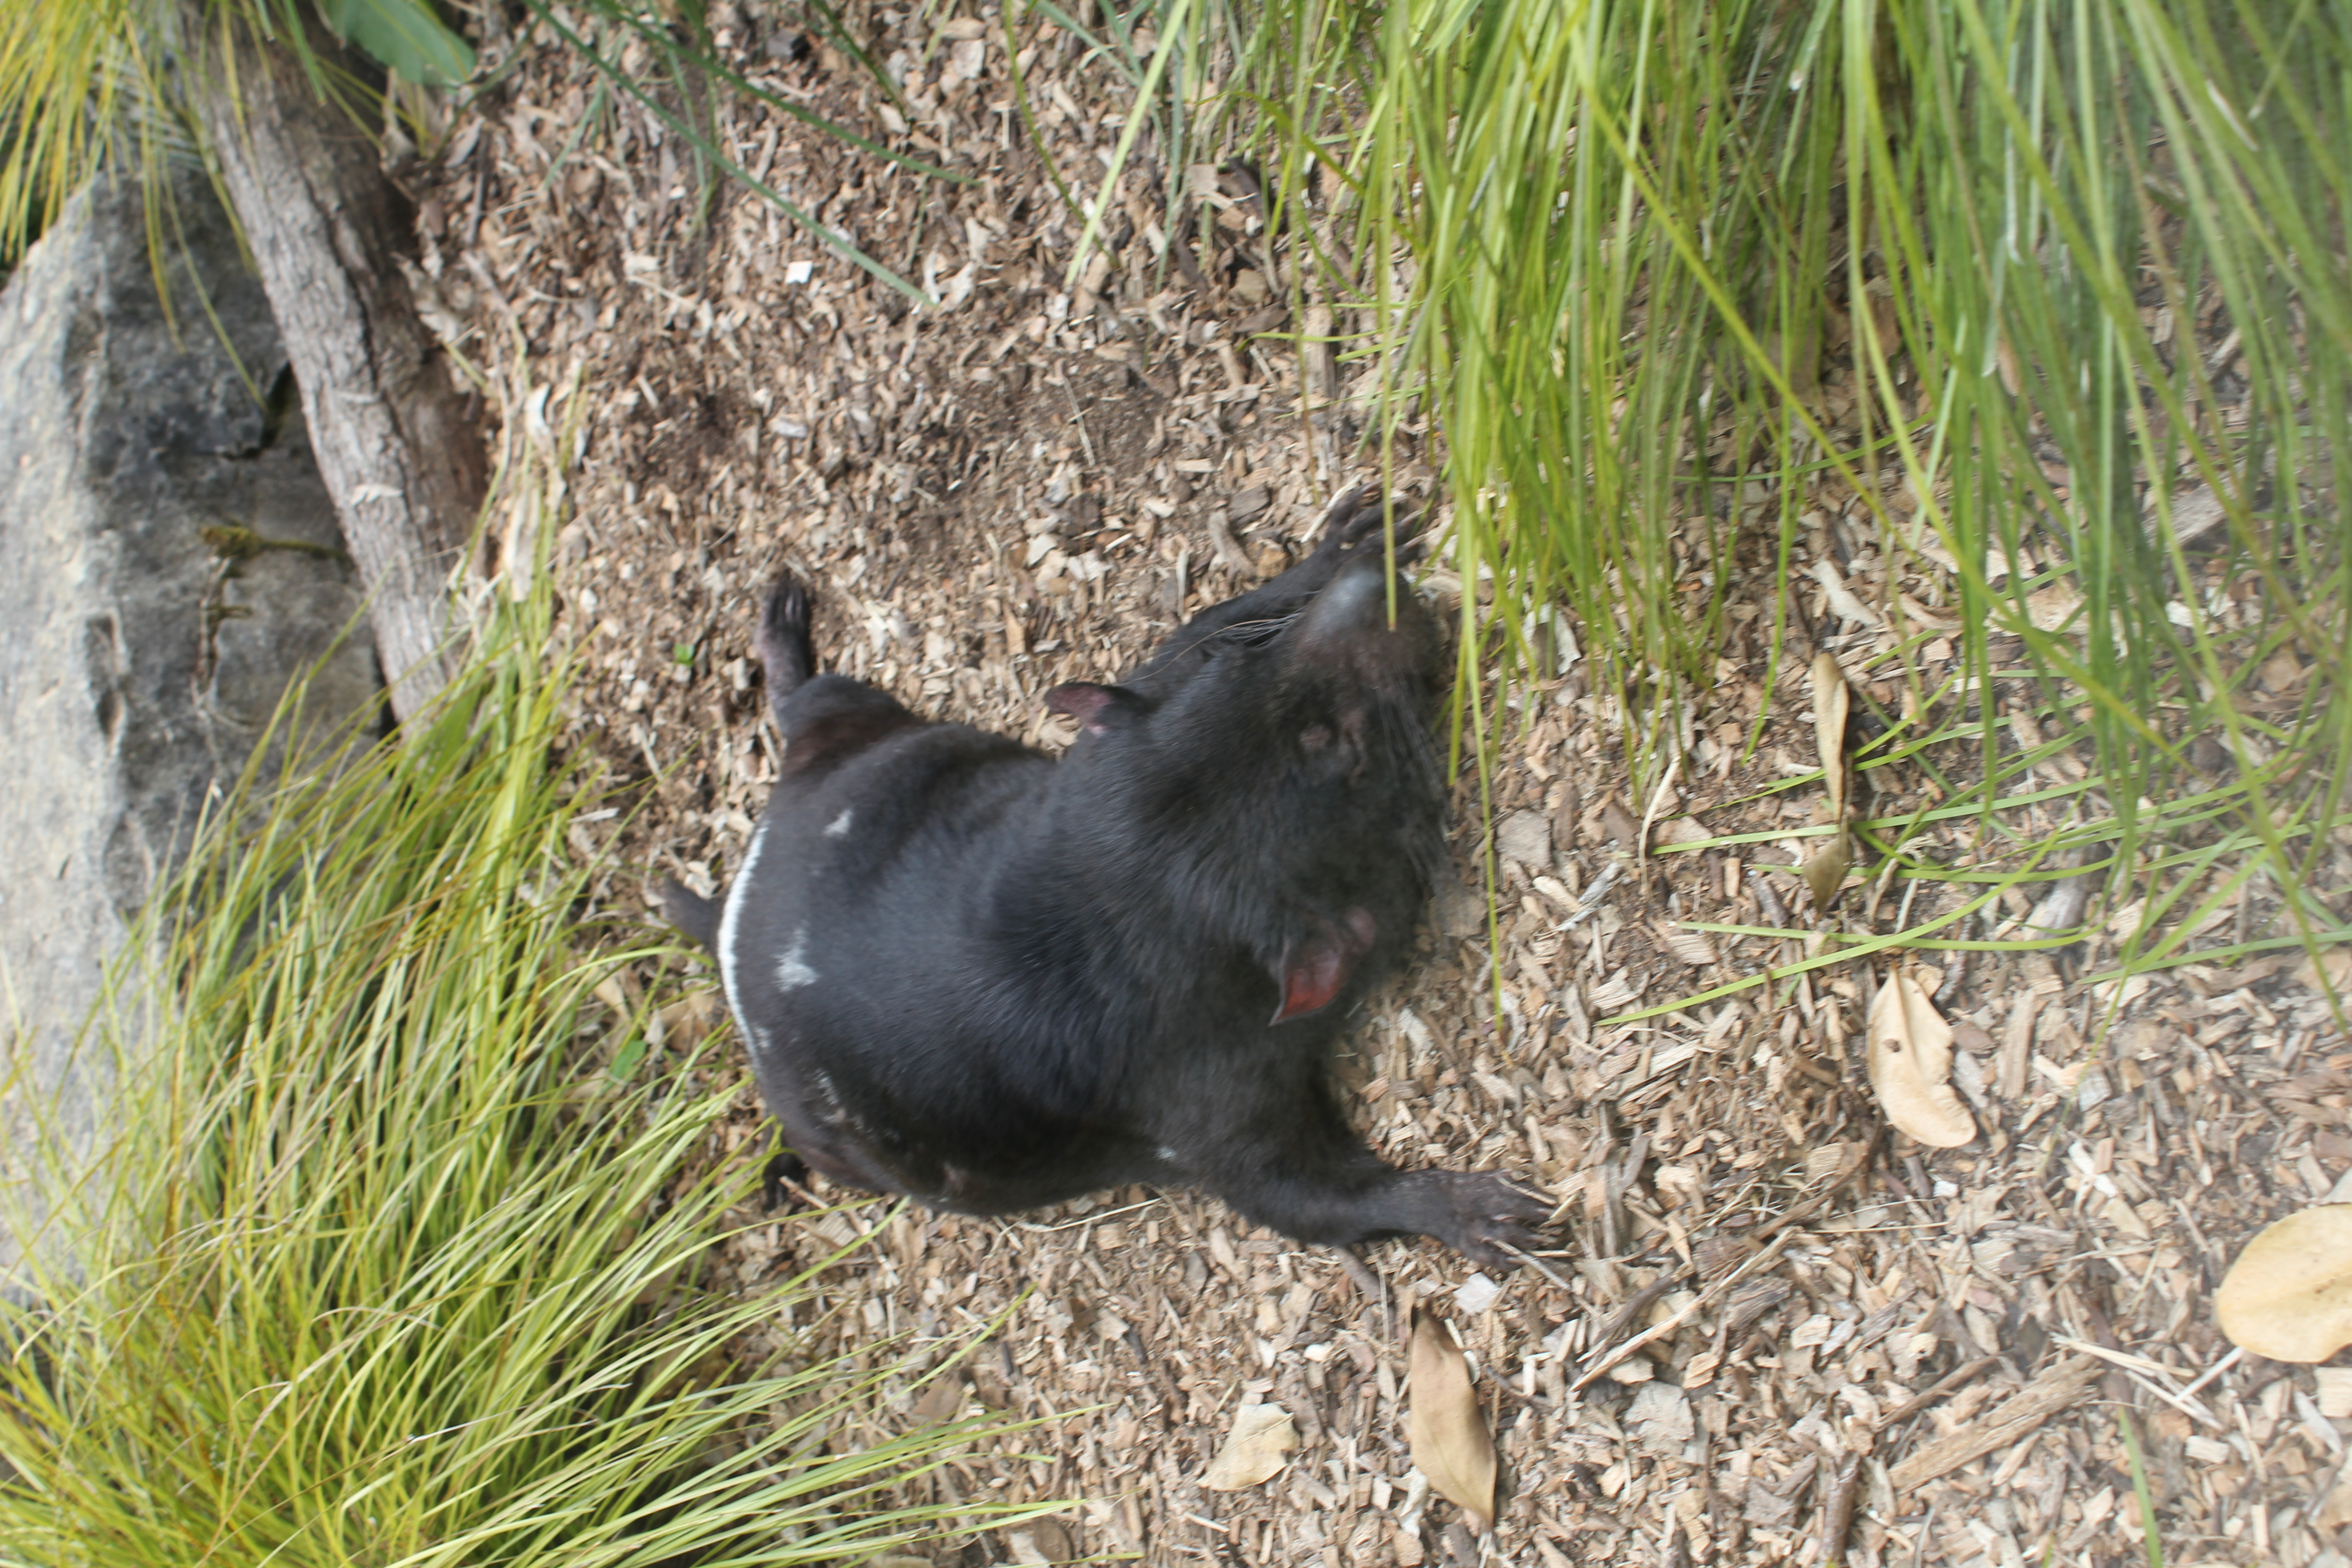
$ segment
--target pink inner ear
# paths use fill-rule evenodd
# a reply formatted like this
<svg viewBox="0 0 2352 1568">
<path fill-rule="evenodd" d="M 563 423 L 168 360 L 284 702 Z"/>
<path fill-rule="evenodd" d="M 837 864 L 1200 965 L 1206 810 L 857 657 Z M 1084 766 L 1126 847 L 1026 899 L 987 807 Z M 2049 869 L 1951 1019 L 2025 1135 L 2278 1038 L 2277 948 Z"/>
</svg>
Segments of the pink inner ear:
<svg viewBox="0 0 2352 1568">
<path fill-rule="evenodd" d="M 1098 711 L 1111 699 L 1108 689 L 1098 684 L 1081 682 L 1071 682 L 1055 686 L 1045 694 L 1044 700 L 1048 709 L 1084 720 Z"/>
<path fill-rule="evenodd" d="M 1368 910 L 1353 907 L 1343 914 L 1343 928 L 1323 923 L 1290 953 L 1282 973 L 1283 1001 L 1271 1022 L 1276 1024 L 1318 1011 L 1330 1004 L 1347 983 L 1359 958 L 1370 948 L 1376 935 L 1376 922 Z"/>
<path fill-rule="evenodd" d="M 1052 688 L 1045 694 L 1044 700 L 1049 710 L 1077 718 L 1085 729 L 1097 734 L 1105 732 L 1107 727 L 1101 718 L 1104 710 L 1115 700 L 1115 693 L 1111 688 L 1092 682 L 1068 682 Z"/>
<path fill-rule="evenodd" d="M 1276 1024 L 1321 1009 L 1331 1002 L 1346 981 L 1349 964 L 1342 952 L 1318 941 L 1309 944 L 1285 971 L 1283 1004 L 1272 1020 Z"/>
</svg>

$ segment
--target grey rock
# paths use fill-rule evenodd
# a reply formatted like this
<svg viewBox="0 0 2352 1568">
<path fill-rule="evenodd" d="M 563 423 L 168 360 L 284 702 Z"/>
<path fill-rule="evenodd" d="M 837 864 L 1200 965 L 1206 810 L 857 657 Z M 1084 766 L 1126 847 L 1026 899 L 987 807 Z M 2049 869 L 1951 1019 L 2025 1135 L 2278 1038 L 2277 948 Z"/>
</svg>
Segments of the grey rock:
<svg viewBox="0 0 2352 1568">
<path fill-rule="evenodd" d="M 252 758 L 289 676 L 315 660 L 304 725 L 313 734 L 373 708 L 382 682 L 331 501 L 316 472 L 270 310 L 205 180 L 191 171 L 173 181 L 184 248 L 167 268 L 168 295 L 156 289 L 136 184 L 102 182 L 79 193 L 0 293 L 0 1283 L 20 1279 L 23 1227 L 43 1217 L 26 1185 L 37 1168 L 88 1152 L 113 1070 L 76 1044 L 112 957 L 185 851 L 194 826 Z M 259 760 L 266 772 L 282 760 L 282 737 Z"/>
</svg>

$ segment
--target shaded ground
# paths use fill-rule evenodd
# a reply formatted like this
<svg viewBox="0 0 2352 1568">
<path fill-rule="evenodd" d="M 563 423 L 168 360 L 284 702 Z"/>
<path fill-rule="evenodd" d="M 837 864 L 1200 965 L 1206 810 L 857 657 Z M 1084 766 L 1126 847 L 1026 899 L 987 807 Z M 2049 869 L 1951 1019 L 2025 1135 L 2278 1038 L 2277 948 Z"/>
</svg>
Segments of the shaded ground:
<svg viewBox="0 0 2352 1568">
<path fill-rule="evenodd" d="M 1687 920 L 1785 929 L 1811 918 L 1795 873 L 1821 793 L 1802 657 L 1772 679 L 1761 606 L 1748 605 L 1674 777 L 1635 799 L 1615 742 L 1617 706 L 1573 668 L 1540 691 L 1495 777 L 1501 919 L 1492 951 L 1474 872 L 1444 893 L 1421 962 L 1366 1008 L 1347 1064 L 1375 1142 L 1395 1162 L 1512 1169 L 1559 1198 L 1559 1250 L 1492 1296 L 1433 1243 L 1370 1248 L 1386 1300 L 1368 1300 L 1332 1256 L 1249 1229 L 1214 1202 L 1134 1190 L 1014 1222 L 898 1215 L 877 1203 L 752 1229 L 727 1263 L 753 1289 L 874 1225 L 880 1242 L 826 1275 L 822 1343 L 956 1332 L 1027 1301 L 954 1379 L 887 1419 L 936 1418 L 971 1401 L 1052 1419 L 1020 1454 L 979 1452 L 940 1482 L 970 1496 L 1080 1498 L 1066 1522 L 961 1542 L 939 1560 L 1378 1564 L 1481 1560 L 1452 1504 L 1423 1501 L 1403 1436 L 1402 1314 L 1415 1301 L 1454 1317 L 1506 1457 L 1507 1507 L 1486 1553 L 1519 1563 L 1818 1563 L 1824 1520 L 1851 1506 L 1850 1561 L 1874 1568 L 2145 1559 L 2119 1410 L 2137 1412 L 2167 1562 L 2346 1568 L 2352 1487 L 2335 1489 L 2352 1411 L 2347 1376 L 2234 1357 L 2211 1325 L 2210 1291 L 2253 1227 L 2324 1195 L 2352 1196 L 2352 1055 L 2298 957 L 2136 981 L 2118 998 L 2081 984 L 2101 952 L 1957 961 L 1927 980 L 1961 1035 L 1957 1074 L 1984 1134 L 1958 1151 L 1926 1150 L 1885 1128 L 1863 1077 L 1860 1032 L 1880 974 L 1863 963 L 1614 1027 L 1591 1021 L 1701 991 L 1796 955 L 1794 941 L 1682 931 Z M 1162 172 L 1145 160 L 1108 226 L 1116 265 L 1064 289 L 1076 228 L 1012 112 L 997 32 L 895 14 L 871 22 L 917 112 L 898 144 L 971 177 L 961 188 L 887 173 L 780 116 L 742 114 L 720 133 L 751 171 L 953 303 L 916 312 L 732 191 L 705 205 L 688 156 L 556 51 L 528 51 L 443 165 L 422 217 L 442 304 L 520 420 L 509 447 L 563 455 L 574 508 L 556 551 L 565 634 L 586 651 L 576 735 L 642 790 L 609 897 L 635 912 L 661 872 L 713 892 L 740 858 L 774 766 L 748 632 L 757 586 L 787 562 L 818 584 L 821 656 L 928 711 L 1059 745 L 1067 731 L 1036 699 L 1058 680 L 1110 677 L 1195 608 L 1277 569 L 1302 546 L 1326 499 L 1373 468 L 1342 413 L 1302 418 L 1290 321 L 1244 180 L 1203 171 L 1216 241 L 1191 265 L 1161 258 Z M 1900 660 L 1936 675 L 1953 649 L 1836 617 L 1831 586 L 1934 626 L 1945 588 L 1927 560 L 1893 578 L 1852 498 L 1820 494 L 1798 549 L 1812 616 L 1859 688 L 1898 708 Z M 774 16 L 725 11 L 720 39 L 777 94 L 867 128 L 887 123 L 851 64 Z M 1091 189 L 1117 123 L 1068 37 L 1039 29 L 1028 84 L 1063 177 Z M 1303 1447 L 1272 1482 L 1224 1495 L 1198 1483 L 1238 1405 L 1273 1401 L 1292 1413 Z M 2083 805 L 2085 763 L 2062 751 L 2038 761 L 2001 827 L 2030 841 Z M 1864 930 L 1958 906 L 1951 884 L 1854 884 L 1838 918 Z M 1867 812 L 1891 817 L 1941 797 L 1909 763 L 1870 773 Z M 1977 821 L 1927 822 L 1931 852 L 1966 860 Z M 1460 865 L 1475 865 L 1484 833 L 1471 790 L 1456 813 Z M 2257 929 L 2272 911 L 2249 899 L 2213 916 Z M 736 1142 L 764 1137 L 748 1086 Z"/>
</svg>

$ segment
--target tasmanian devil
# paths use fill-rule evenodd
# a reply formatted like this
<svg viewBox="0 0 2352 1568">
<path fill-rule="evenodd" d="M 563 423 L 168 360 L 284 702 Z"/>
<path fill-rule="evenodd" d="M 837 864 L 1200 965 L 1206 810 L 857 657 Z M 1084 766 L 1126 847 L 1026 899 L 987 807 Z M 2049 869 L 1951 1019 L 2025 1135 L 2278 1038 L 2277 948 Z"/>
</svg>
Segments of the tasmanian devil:
<svg viewBox="0 0 2352 1568">
<path fill-rule="evenodd" d="M 1058 762 L 1003 735 L 920 720 L 884 691 L 814 668 L 808 590 L 788 574 L 770 591 L 756 637 L 774 720 L 787 744 L 772 795 L 721 906 L 667 884 L 672 917 L 712 950 L 765 1100 L 793 1151 L 836 1181 L 971 1214 L 1019 1211 L 1125 1183 L 1197 1186 L 1304 1242 L 1423 1233 L 1490 1267 L 1532 1241 L 1546 1207 L 1492 1173 L 1394 1170 L 1348 1128 L 1327 1070 L 1350 1006 L 1407 946 L 1441 855 L 1442 780 L 1429 731 L 1442 653 L 1431 622 L 1388 565 L 1381 499 L 1366 489 L 1340 499 L 1309 557 L 1268 583 L 1194 616 L 1118 685 L 1068 682 L 1045 693 L 1047 706 L 1080 720 L 1080 734 Z"/>
</svg>

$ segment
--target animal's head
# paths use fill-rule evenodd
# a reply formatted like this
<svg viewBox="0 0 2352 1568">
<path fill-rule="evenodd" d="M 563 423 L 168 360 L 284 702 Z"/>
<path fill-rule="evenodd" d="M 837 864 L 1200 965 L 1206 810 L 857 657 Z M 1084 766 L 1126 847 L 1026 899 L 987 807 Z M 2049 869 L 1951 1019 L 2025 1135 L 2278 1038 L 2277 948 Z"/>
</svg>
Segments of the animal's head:
<svg viewBox="0 0 2352 1568">
<path fill-rule="evenodd" d="M 1426 613 L 1377 556 L 1349 563 L 1297 614 L 1277 620 L 1237 625 L 1192 645 L 1143 689 L 1075 682 L 1047 693 L 1049 706 L 1079 718 L 1083 731 L 1063 763 L 1087 817 L 1075 851 L 1150 870 L 1134 895 L 1202 928 L 1180 936 L 1228 940 L 1248 949 L 1276 985 L 1277 1023 L 1320 1011 L 1339 996 L 1368 955 L 1402 941 L 1423 900 L 1442 848 L 1443 778 L 1430 729 L 1440 664 L 1439 638 Z"/>
</svg>

